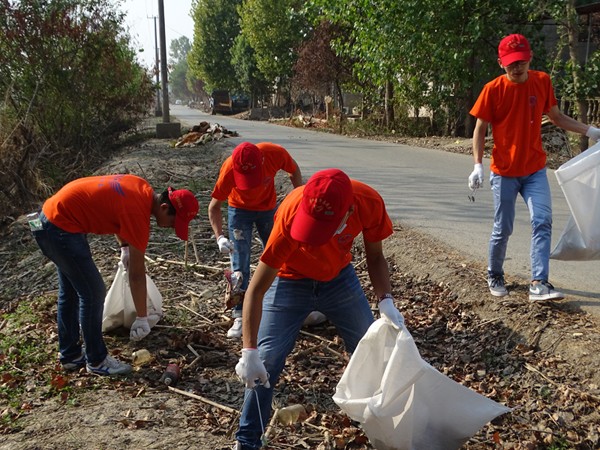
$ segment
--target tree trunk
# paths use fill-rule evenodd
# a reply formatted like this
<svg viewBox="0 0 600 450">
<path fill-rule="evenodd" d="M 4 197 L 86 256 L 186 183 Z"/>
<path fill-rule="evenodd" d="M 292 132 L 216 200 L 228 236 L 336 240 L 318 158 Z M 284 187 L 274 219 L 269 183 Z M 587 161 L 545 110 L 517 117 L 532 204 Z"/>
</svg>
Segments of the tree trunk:
<svg viewBox="0 0 600 450">
<path fill-rule="evenodd" d="M 573 68 L 572 73 L 577 111 L 578 116 L 578 120 L 584 123 L 588 123 L 587 116 L 588 108 L 586 99 L 581 97 L 582 95 L 579 89 L 579 69 L 580 63 L 577 56 L 577 47 L 579 31 L 578 15 L 575 9 L 575 0 L 569 0 L 567 6 L 567 22 L 568 44 L 569 55 Z M 579 152 L 585 151 L 588 147 L 588 137 L 584 135 L 580 135 L 579 142 Z"/>
<path fill-rule="evenodd" d="M 393 102 L 394 90 L 392 82 L 388 80 L 385 84 L 385 101 L 384 105 L 385 109 L 385 125 L 388 130 L 394 123 L 395 119 L 394 115 Z"/>
</svg>

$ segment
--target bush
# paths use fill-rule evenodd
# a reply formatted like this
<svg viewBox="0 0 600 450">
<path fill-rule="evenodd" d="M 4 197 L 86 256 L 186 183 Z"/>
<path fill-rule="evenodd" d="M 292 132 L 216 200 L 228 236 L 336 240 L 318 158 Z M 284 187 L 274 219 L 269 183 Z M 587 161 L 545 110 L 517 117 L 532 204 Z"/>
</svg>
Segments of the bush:
<svg viewBox="0 0 600 450">
<path fill-rule="evenodd" d="M 2 181 L 0 204 L 5 214 L 15 214 L 71 179 L 79 177 L 100 159 L 106 157 L 122 132 L 132 127 L 151 107 L 154 99 L 152 79 L 136 61 L 123 27 L 123 14 L 114 11 L 114 5 L 107 0 L 57 0 L 50 3 L 42 0 L 22 0 L 18 2 L 4 2 L 0 8 L 0 89 L 5 98 L 0 105 L 0 173 Z"/>
</svg>

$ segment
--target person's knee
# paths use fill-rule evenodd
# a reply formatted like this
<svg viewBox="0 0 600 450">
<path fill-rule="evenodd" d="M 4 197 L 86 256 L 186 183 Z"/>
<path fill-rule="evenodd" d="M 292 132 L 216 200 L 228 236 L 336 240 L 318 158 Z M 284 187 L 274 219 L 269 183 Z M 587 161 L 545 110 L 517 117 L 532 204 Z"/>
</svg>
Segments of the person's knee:
<svg viewBox="0 0 600 450">
<path fill-rule="evenodd" d="M 552 224 L 552 214 L 549 212 L 545 212 L 534 215 L 531 220 L 532 227 L 535 229 L 540 229 L 551 228 Z"/>
</svg>

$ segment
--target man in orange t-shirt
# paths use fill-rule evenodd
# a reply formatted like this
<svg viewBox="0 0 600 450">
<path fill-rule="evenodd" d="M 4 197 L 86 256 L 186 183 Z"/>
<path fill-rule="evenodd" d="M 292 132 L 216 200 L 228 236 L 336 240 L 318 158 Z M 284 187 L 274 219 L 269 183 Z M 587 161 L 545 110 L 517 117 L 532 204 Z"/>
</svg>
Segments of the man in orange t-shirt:
<svg viewBox="0 0 600 450">
<path fill-rule="evenodd" d="M 498 49 L 498 63 L 505 73 L 485 85 L 470 113 L 477 118 L 473 139 L 474 169 L 468 180 L 469 189 L 475 190 L 483 185 L 483 169 L 482 162 L 487 128 L 491 123 L 494 142 L 491 159 L 490 180 L 494 201 L 494 223 L 489 245 L 488 270 L 488 286 L 492 295 L 501 297 L 509 294 L 505 284 L 503 266 L 509 237 L 513 232 L 516 198 L 521 195 L 529 209 L 532 227 L 531 254 L 531 283 L 529 289 L 529 300 L 542 301 L 565 298 L 548 282 L 552 221 L 551 194 L 546 172 L 546 154 L 542 146 L 541 131 L 542 115 L 546 114 L 553 124 L 566 130 L 586 135 L 596 141 L 600 140 L 600 129 L 577 121 L 565 115 L 559 110 L 550 78 L 546 73 L 529 69 L 533 54 L 526 38 L 519 34 L 512 34 L 501 40 Z"/>
<path fill-rule="evenodd" d="M 220 251 L 224 253 L 231 253 L 232 284 L 236 285 L 242 296 L 249 283 L 251 252 L 253 228 L 256 227 L 260 239 L 264 247 L 271 232 L 276 205 L 276 196 L 274 178 L 278 171 L 282 170 L 288 173 L 294 189 L 302 184 L 302 175 L 297 163 L 282 146 L 266 142 L 255 144 L 243 142 L 234 149 L 232 156 L 226 159 L 221 167 L 218 179 L 213 189 L 211 201 L 208 207 L 209 220 L 213 229 Z M 239 338 L 242 333 L 241 323 L 242 302 L 233 307 L 234 323 L 226 335 L 231 338 Z M 228 201 L 228 218 L 229 240 L 224 235 L 222 229 L 222 217 L 221 208 L 224 201 Z"/>
<path fill-rule="evenodd" d="M 296 337 L 306 317 L 313 311 L 320 311 L 333 323 L 344 340 L 347 351 L 351 353 L 374 320 L 370 305 L 351 263 L 351 251 L 354 239 L 362 233 L 369 276 L 382 314 L 399 327 L 403 322 L 403 317 L 394 305 L 387 262 L 382 251 L 382 241 L 393 233 L 393 227 L 380 194 L 365 184 L 351 179 L 339 169 L 327 169 L 314 174 L 305 185 L 294 190 L 284 199 L 277 212 L 273 229 L 246 293 L 243 317 L 243 350 L 235 370 L 246 386 L 245 399 L 236 436 L 238 449 L 260 449 L 261 433 L 268 425 L 271 412 L 273 389 L 284 366 L 286 357 L 293 349 Z"/>
<path fill-rule="evenodd" d="M 178 237 L 187 241 L 189 222 L 198 214 L 198 203 L 193 193 L 187 190 L 175 190 L 169 188 L 161 194 L 155 193 L 147 181 L 134 175 L 106 175 L 77 179 L 67 184 L 45 202 L 39 215 L 41 226 L 32 232 L 42 252 L 56 265 L 59 280 L 58 311 L 57 317 L 60 360 L 65 370 L 74 370 L 87 365 L 87 371 L 101 375 L 125 374 L 131 371 L 131 366 L 120 362 L 109 355 L 102 334 L 102 318 L 106 289 L 102 278 L 93 260 L 86 234 L 114 234 L 121 246 L 121 259 L 127 268 L 131 292 L 137 316 L 129 334 L 132 340 L 140 340 L 150 333 L 147 313 L 145 261 L 144 257 L 150 234 L 150 217 L 154 216 L 159 227 L 174 228 Z M 85 347 L 84 352 L 80 339 L 82 335 Z"/>
</svg>

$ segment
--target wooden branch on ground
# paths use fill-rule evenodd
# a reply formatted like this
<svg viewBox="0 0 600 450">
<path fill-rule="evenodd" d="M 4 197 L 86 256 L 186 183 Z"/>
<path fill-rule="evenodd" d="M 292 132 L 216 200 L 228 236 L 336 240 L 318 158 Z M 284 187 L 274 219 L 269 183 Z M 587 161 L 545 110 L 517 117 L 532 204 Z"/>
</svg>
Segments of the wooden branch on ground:
<svg viewBox="0 0 600 450">
<path fill-rule="evenodd" d="M 187 264 L 187 267 L 203 269 L 215 272 L 221 272 L 222 270 L 221 268 L 217 268 L 217 267 L 199 264 L 193 263 Z M 160 257 L 156 257 L 156 262 L 161 262 L 179 265 L 186 265 L 186 263 L 184 262 L 172 260 L 165 259 Z"/>
<path fill-rule="evenodd" d="M 212 324 L 214 322 L 199 313 L 195 311 L 183 304 L 178 304 L 177 306 L 185 309 L 199 317 L 208 323 Z"/>
<path fill-rule="evenodd" d="M 239 414 L 239 412 L 232 408 L 218 403 L 198 395 L 172 387 L 173 386 L 168 386 L 169 390 L 170 390 L 179 394 L 190 397 L 203 402 L 212 406 L 216 407 L 225 411 L 232 414 Z"/>
</svg>

